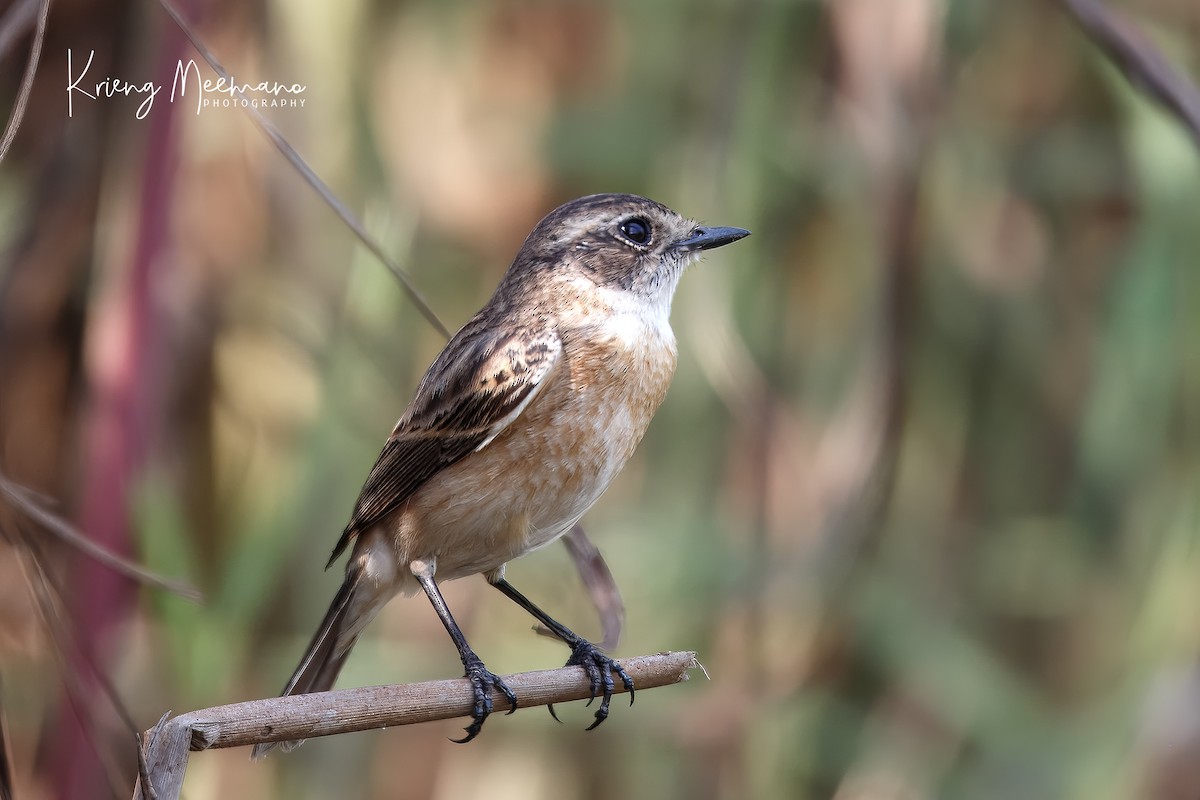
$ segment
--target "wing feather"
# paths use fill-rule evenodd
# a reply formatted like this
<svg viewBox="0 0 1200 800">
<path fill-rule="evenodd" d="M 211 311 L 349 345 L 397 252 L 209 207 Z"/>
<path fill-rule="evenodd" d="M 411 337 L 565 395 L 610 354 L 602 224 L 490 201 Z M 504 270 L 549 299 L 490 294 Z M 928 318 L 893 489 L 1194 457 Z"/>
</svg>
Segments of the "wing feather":
<svg viewBox="0 0 1200 800">
<path fill-rule="evenodd" d="M 407 500 L 419 487 L 438 472 L 487 445 L 522 413 L 549 381 L 562 353 L 560 338 L 548 327 L 525 327 L 499 334 L 478 316 L 453 338 L 424 376 L 415 397 L 386 442 L 361 491 L 352 516 L 329 561 L 331 565 L 359 532 L 370 527 Z"/>
</svg>

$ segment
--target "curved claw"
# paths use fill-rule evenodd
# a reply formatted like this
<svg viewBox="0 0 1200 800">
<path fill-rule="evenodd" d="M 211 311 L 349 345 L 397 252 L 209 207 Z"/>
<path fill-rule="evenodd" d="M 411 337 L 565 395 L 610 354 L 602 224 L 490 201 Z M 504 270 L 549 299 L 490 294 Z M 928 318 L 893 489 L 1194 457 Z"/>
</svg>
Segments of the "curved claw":
<svg viewBox="0 0 1200 800">
<path fill-rule="evenodd" d="M 630 694 L 631 705 L 634 698 L 634 685 L 632 680 L 620 664 L 602 652 L 594 645 L 581 639 L 573 647 L 573 653 L 565 666 L 579 666 L 584 669 L 589 679 L 590 687 L 590 696 L 587 706 L 591 705 L 598 695 L 602 700 L 595 714 L 595 720 L 586 730 L 592 730 L 608 718 L 611 698 L 616 687 L 611 674 L 615 673 L 620 678 L 624 687 Z"/>
<path fill-rule="evenodd" d="M 480 659 L 475 658 L 467 664 L 464 677 L 471 681 L 474 694 L 473 722 L 465 728 L 466 736 L 460 739 L 450 739 L 454 743 L 464 744 L 474 739 L 480 732 L 484 723 L 493 710 L 492 689 L 498 689 L 510 703 L 509 715 L 517 709 L 517 699 L 511 688 L 506 685 L 503 680 L 488 670 Z"/>
</svg>

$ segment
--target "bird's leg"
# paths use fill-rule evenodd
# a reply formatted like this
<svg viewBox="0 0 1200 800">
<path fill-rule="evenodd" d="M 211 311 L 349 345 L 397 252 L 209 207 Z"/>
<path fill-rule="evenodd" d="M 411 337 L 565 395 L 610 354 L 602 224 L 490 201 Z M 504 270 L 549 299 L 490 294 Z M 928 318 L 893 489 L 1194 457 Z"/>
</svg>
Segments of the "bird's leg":
<svg viewBox="0 0 1200 800">
<path fill-rule="evenodd" d="M 587 730 L 595 728 L 608 717 L 610 701 L 615 687 L 611 673 L 617 674 L 630 696 L 630 705 L 634 699 L 634 683 L 620 664 L 605 654 L 595 645 L 585 640 L 549 616 L 506 581 L 500 571 L 488 575 L 489 582 L 516 603 L 527 611 L 571 648 L 572 654 L 565 666 L 581 666 L 589 678 L 591 695 L 589 705 L 600 695 L 601 703 L 595 714 L 595 720 Z M 553 705 L 549 710 L 554 716 Z"/>
<path fill-rule="evenodd" d="M 484 722 L 493 709 L 492 688 L 499 690 L 511 704 L 510 714 L 518 708 L 516 696 L 503 680 L 488 670 L 482 661 L 469 646 L 464 635 L 451 614 L 434 579 L 436 564 L 433 560 L 416 560 L 410 563 L 410 569 L 422 587 L 459 652 L 465 671 L 465 677 L 472 682 L 475 702 L 472 722 L 465 730 L 467 735 L 461 739 L 451 740 L 460 743 L 469 742 L 478 735 Z"/>
</svg>

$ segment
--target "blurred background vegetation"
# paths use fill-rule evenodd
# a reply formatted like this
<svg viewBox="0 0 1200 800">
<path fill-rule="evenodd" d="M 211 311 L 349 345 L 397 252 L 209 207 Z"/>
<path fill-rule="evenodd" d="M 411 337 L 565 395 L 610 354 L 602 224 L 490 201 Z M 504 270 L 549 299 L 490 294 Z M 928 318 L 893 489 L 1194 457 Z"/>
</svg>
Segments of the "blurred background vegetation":
<svg viewBox="0 0 1200 800">
<path fill-rule="evenodd" d="M 470 747 L 450 744 L 457 722 L 334 737 L 252 765 L 244 749 L 196 754 L 188 770 L 185 797 L 554 798 L 1200 798 L 1200 166 L 1194 141 L 1137 91 L 1054 2 L 961 0 L 529 0 L 314 3 L 193 1 L 182 8 L 238 80 L 305 84 L 304 108 L 264 111 L 410 274 L 453 329 L 484 302 L 532 224 L 562 200 L 597 191 L 641 192 L 708 223 L 748 227 L 755 236 L 712 255 L 684 278 L 673 316 L 682 354 L 673 388 L 634 461 L 585 521 L 622 587 L 628 617 L 618 655 L 695 648 L 711 679 L 645 693 L 591 734 L 580 706 L 494 718 Z M 135 585 L 58 544 L 10 509 L 0 512 L 0 689 L 18 798 L 128 796 L 136 770 L 132 733 L 175 711 L 273 695 L 286 679 L 340 579 L 321 570 L 380 444 L 444 340 L 241 111 L 166 102 L 176 63 L 197 56 L 156 3 L 56 1 L 28 113 L 0 175 L 0 468 L 8 478 L 47 496 L 90 537 L 204 591 L 203 606 Z M 394 601 L 354 651 L 341 686 L 457 676 L 458 658 L 425 601 Z M 447 585 L 447 597 L 488 666 L 500 673 L 558 666 L 567 654 L 478 578 Z M 581 634 L 598 636 L 598 623 L 564 549 L 557 545 L 509 565 L 512 582 Z M 1116 5 L 1185 73 L 1200 74 L 1200 6 L 1192 0 L 1129 0 Z M 94 49 L 90 77 L 166 84 L 146 119 L 135 118 L 141 97 L 66 100 L 68 48 L 78 65 Z M 19 87 L 35 3 L 16 0 L 0 22 L 5 108 Z M 131 720 L 123 723 L 79 653 L 102 665 Z M 57 616 L 74 634 L 51 636 L 44 588 L 58 590 Z"/>
</svg>

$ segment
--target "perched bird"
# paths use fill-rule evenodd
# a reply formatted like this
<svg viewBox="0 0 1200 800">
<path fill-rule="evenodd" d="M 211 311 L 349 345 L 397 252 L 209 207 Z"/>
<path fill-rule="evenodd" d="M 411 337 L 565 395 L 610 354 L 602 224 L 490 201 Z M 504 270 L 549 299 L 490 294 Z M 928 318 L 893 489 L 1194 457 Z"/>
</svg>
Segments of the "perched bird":
<svg viewBox="0 0 1200 800">
<path fill-rule="evenodd" d="M 550 212 L 531 232 L 488 303 L 455 335 L 429 368 L 371 470 L 329 564 L 351 547 L 345 579 L 283 695 L 329 690 L 362 629 L 395 594 L 424 591 L 456 646 L 474 691 L 473 719 L 461 743 L 475 738 L 492 709 L 491 690 L 497 688 L 516 709 L 516 695 L 475 655 L 443 599 L 437 583 L 478 573 L 535 617 L 572 649 L 567 664 L 583 667 L 601 701 L 592 728 L 607 717 L 616 674 L 631 693 L 633 682 L 617 662 L 546 614 L 504 579 L 505 562 L 555 541 L 579 521 L 629 460 L 666 392 L 676 364 L 676 342 L 668 319 L 673 295 L 684 268 L 705 250 L 729 244 L 750 234 L 741 228 L 702 226 L 649 199 L 629 194 L 601 194 L 576 199 Z M 256 758 L 271 748 L 269 744 L 255 747 Z"/>
</svg>

